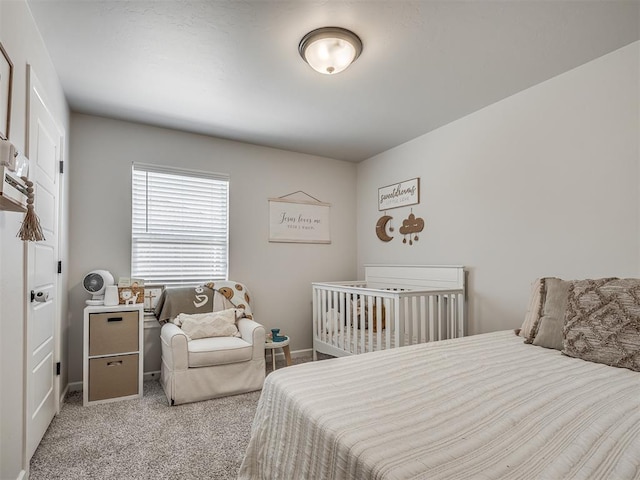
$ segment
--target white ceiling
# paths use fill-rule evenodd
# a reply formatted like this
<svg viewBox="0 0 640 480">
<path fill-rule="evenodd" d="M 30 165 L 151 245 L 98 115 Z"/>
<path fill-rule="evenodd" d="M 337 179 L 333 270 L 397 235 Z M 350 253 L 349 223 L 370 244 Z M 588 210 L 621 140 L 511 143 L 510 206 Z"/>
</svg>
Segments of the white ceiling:
<svg viewBox="0 0 640 480">
<path fill-rule="evenodd" d="M 492 103 L 630 43 L 640 38 L 640 0 L 595 0 L 411 1 L 311 1 L 257 0 L 253 1 L 133 0 L 27 0 L 73 110 L 350 161 L 360 161 L 441 126 Z M 332 76 L 318 74 L 302 61 L 297 50 L 299 41 L 308 31 L 323 26 L 338 26 L 354 30 L 365 45 L 361 57 L 345 72 Z"/>
</svg>

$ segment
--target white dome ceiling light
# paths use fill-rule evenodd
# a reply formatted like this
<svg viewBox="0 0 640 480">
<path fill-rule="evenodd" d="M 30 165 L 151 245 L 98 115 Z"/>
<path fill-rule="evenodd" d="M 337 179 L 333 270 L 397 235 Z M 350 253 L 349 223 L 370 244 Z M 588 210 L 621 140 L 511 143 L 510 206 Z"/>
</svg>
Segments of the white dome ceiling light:
<svg viewBox="0 0 640 480">
<path fill-rule="evenodd" d="M 344 70 L 359 57 L 362 51 L 362 43 L 359 37 L 354 33 L 346 29 L 338 27 L 322 27 L 306 34 L 299 43 L 298 49 L 301 56 L 312 68 L 320 73 L 329 75 L 338 73 Z"/>
</svg>

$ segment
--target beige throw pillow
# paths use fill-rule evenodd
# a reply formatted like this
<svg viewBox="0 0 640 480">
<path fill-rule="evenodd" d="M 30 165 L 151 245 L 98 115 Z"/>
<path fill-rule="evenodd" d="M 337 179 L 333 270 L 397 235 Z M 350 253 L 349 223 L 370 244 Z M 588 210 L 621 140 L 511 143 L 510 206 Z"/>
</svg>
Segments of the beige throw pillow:
<svg viewBox="0 0 640 480">
<path fill-rule="evenodd" d="M 237 309 L 228 309 L 220 311 L 202 314 L 179 314 L 174 321 L 191 340 L 213 337 L 240 336 L 236 323 L 239 314 Z"/>
<path fill-rule="evenodd" d="M 564 331 L 564 354 L 585 360 L 640 371 L 640 279 L 608 279 L 574 281 L 569 288 L 568 300 Z"/>
<path fill-rule="evenodd" d="M 544 303 L 545 289 L 545 278 L 540 278 L 535 280 L 532 285 L 528 308 L 522 325 L 520 330 L 519 335 L 525 339 L 525 343 L 532 343 L 539 320 L 542 313 L 542 307 Z"/>
<path fill-rule="evenodd" d="M 537 329 L 532 344 L 558 350 L 563 350 L 563 331 L 565 315 L 567 304 L 568 292 L 571 282 L 561 280 L 557 278 L 547 278 L 545 281 L 545 298 L 542 310 L 542 315 L 539 320 Z"/>
</svg>

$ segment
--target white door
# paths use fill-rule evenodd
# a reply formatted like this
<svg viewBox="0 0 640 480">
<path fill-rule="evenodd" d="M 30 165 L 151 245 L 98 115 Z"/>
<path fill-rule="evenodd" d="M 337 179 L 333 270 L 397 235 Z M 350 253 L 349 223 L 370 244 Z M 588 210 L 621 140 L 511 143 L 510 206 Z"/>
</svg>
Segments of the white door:
<svg viewBox="0 0 640 480">
<path fill-rule="evenodd" d="M 56 345 L 58 333 L 58 276 L 57 272 L 58 252 L 58 231 L 59 163 L 61 159 L 61 132 L 46 105 L 44 92 L 32 69 L 29 67 L 28 157 L 30 161 L 29 179 L 34 182 L 35 211 L 39 218 L 45 240 L 38 242 L 25 242 L 27 307 L 26 344 L 26 403 L 25 408 L 27 460 L 30 459 L 59 407 L 58 394 L 59 387 L 56 377 Z M 32 300 L 32 292 L 37 296 Z"/>
</svg>

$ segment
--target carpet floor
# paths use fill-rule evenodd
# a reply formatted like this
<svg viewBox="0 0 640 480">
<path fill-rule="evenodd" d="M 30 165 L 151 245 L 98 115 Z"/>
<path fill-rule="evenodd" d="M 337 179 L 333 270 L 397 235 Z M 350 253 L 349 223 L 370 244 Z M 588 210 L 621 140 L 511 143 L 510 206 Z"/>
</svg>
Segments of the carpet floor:
<svg viewBox="0 0 640 480">
<path fill-rule="evenodd" d="M 249 441 L 251 425 L 260 394 L 256 392 L 178 406 L 170 407 L 158 379 L 144 382 L 144 398 L 82 407 L 82 391 L 69 394 L 59 414 L 55 417 L 30 462 L 30 480 L 76 480 L 80 479 L 105 480 L 166 480 L 235 479 Z M 295 358 L 293 363 L 303 363 L 311 358 Z"/>
</svg>

